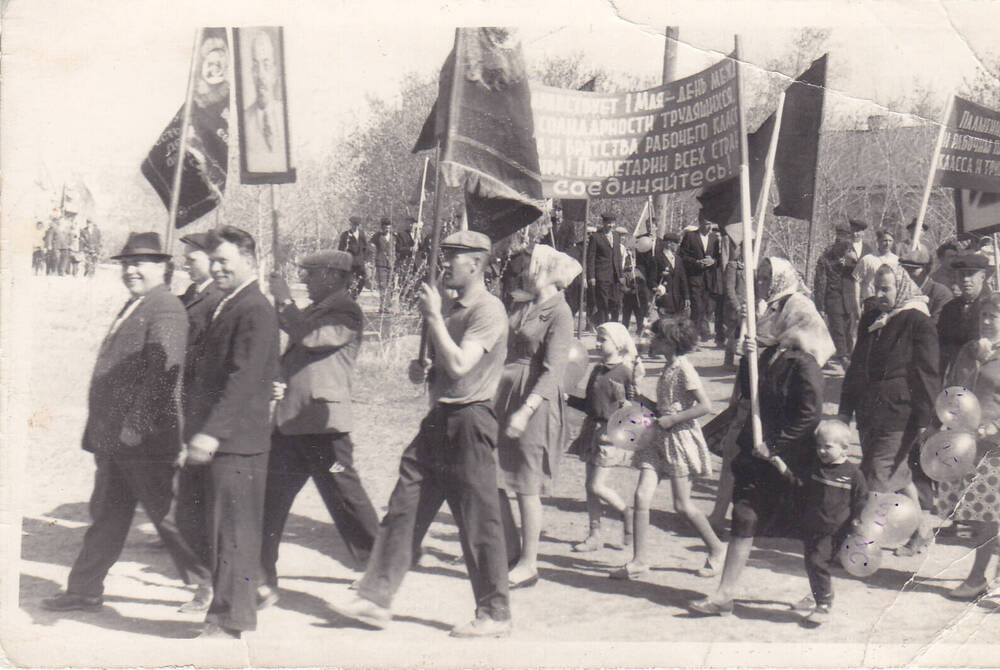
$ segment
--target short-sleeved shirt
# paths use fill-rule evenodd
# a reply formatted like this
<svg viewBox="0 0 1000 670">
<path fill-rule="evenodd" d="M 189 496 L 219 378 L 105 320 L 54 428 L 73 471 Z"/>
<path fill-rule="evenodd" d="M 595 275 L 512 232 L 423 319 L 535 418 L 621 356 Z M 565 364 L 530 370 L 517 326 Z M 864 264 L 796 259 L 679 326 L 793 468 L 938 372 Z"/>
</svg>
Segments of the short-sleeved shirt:
<svg viewBox="0 0 1000 670">
<path fill-rule="evenodd" d="M 472 339 L 484 348 L 484 354 L 468 373 L 457 379 L 450 377 L 442 367 L 436 367 L 430 387 L 432 401 L 449 404 L 466 404 L 476 402 L 492 402 L 502 375 L 507 350 L 508 318 L 502 302 L 483 288 L 453 302 L 445 318 L 446 329 L 452 338 L 459 347 Z"/>
<path fill-rule="evenodd" d="M 874 295 L 874 284 L 875 276 L 879 268 L 883 265 L 888 265 L 894 268 L 898 265 L 899 257 L 895 254 L 891 252 L 884 256 L 878 256 L 874 254 L 868 254 L 861 258 L 855 268 L 852 275 L 854 280 L 858 282 L 860 289 L 860 297 L 862 301 Z"/>
</svg>

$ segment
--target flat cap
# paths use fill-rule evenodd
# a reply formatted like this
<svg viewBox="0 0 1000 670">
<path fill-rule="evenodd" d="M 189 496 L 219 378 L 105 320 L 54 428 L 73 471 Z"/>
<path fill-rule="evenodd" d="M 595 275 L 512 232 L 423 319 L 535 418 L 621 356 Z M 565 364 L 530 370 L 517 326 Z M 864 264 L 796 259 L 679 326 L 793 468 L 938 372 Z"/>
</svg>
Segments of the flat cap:
<svg viewBox="0 0 1000 670">
<path fill-rule="evenodd" d="M 931 264 L 931 257 L 927 249 L 921 247 L 915 250 L 908 249 L 900 256 L 899 263 L 905 267 L 923 267 Z"/>
<path fill-rule="evenodd" d="M 951 263 L 952 269 L 963 270 L 985 270 L 989 265 L 989 261 L 987 257 L 981 254 L 975 253 L 965 253 L 954 258 Z"/>
<path fill-rule="evenodd" d="M 675 232 L 668 232 L 663 235 L 662 240 L 666 242 L 671 242 L 678 243 L 682 240 L 679 234 Z"/>
<path fill-rule="evenodd" d="M 464 230 L 453 233 L 445 238 L 440 244 L 441 249 L 451 249 L 467 251 L 484 251 L 489 252 L 492 248 L 491 242 L 488 236 L 479 232 L 468 230 Z"/>
<path fill-rule="evenodd" d="M 876 237 L 880 240 L 889 237 L 895 240 L 896 236 L 891 229 L 882 229 L 877 232 Z"/>
<path fill-rule="evenodd" d="M 380 225 L 384 226 L 388 225 L 391 226 L 392 224 L 391 219 L 387 217 L 381 217 L 380 221 Z"/>
<path fill-rule="evenodd" d="M 848 218 L 848 224 L 851 230 L 857 232 L 864 231 L 869 227 L 867 222 L 857 219 L 852 219 Z"/>
<path fill-rule="evenodd" d="M 199 250 L 206 251 L 207 249 L 207 243 L 208 233 L 190 233 L 192 234 L 185 235 L 180 238 L 181 242 Z"/>
<path fill-rule="evenodd" d="M 326 268 L 347 271 L 352 269 L 353 256 L 349 253 L 344 251 L 332 250 L 323 250 L 308 255 L 298 262 L 298 265 L 303 268 Z"/>
<path fill-rule="evenodd" d="M 603 213 L 600 215 L 601 223 L 603 224 L 607 224 L 616 222 L 616 217 L 614 213 Z"/>
<path fill-rule="evenodd" d="M 360 225 L 362 222 L 360 217 L 358 216 L 351 216 L 349 219 L 349 223 L 354 224 Z"/>
</svg>

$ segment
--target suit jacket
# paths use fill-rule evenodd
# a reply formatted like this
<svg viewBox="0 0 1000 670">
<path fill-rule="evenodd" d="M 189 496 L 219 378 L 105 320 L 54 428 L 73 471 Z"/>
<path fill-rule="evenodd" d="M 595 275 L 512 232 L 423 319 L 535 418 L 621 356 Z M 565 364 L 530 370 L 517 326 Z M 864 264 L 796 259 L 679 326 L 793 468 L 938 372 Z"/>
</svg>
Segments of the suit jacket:
<svg viewBox="0 0 1000 670">
<path fill-rule="evenodd" d="M 857 342 L 843 382 L 839 413 L 849 417 L 856 414 L 859 428 L 877 426 L 888 431 L 912 430 L 929 425 L 934 415 L 933 405 L 940 386 L 938 371 L 939 358 L 937 334 L 930 318 L 919 311 L 910 309 L 894 315 L 885 326 L 874 332 L 867 330 L 879 315 L 878 310 L 870 310 L 862 315 L 858 329 Z"/>
<path fill-rule="evenodd" d="M 185 413 L 185 441 L 197 433 L 205 433 L 219 440 L 219 452 L 249 455 L 267 452 L 270 448 L 270 402 L 273 382 L 278 378 L 279 332 L 274 309 L 254 281 L 229 300 L 210 323 L 198 344 Z"/>
<path fill-rule="evenodd" d="M 183 391 L 186 405 L 188 401 L 187 397 L 195 367 L 195 361 L 201 339 L 217 306 L 224 294 L 213 281 L 203 291 L 198 292 L 196 284 L 191 283 L 179 299 L 186 309 L 189 324 L 185 362 Z"/>
<path fill-rule="evenodd" d="M 685 303 L 688 299 L 688 284 L 687 277 L 682 260 L 676 252 L 672 264 L 664 254 L 664 244 L 662 240 L 657 240 L 652 259 L 655 265 L 650 283 L 652 288 L 660 284 L 664 286 L 666 294 L 657 300 L 657 304 L 672 312 L 678 312 L 682 310 Z"/>
<path fill-rule="evenodd" d="M 679 254 L 683 262 L 686 275 L 690 283 L 703 283 L 713 294 L 721 294 L 723 286 L 720 277 L 722 271 L 721 244 L 721 237 L 713 231 L 709 235 L 707 248 L 703 245 L 698 231 L 688 231 L 683 234 L 679 249 Z M 710 267 L 702 267 L 696 262 L 707 256 L 713 258 L 716 263 Z"/>
<path fill-rule="evenodd" d="M 368 246 L 363 230 L 359 230 L 357 238 L 352 235 L 351 231 L 347 230 L 342 233 L 339 240 L 338 249 L 342 251 L 346 251 L 352 254 L 353 260 L 353 264 L 355 268 L 363 267 L 368 253 Z"/>
<path fill-rule="evenodd" d="M 822 253 L 816 267 L 813 294 L 819 311 L 839 314 L 847 313 L 854 289 L 852 273 L 858 259 L 853 258 L 849 245 L 844 242 L 835 242 Z"/>
<path fill-rule="evenodd" d="M 613 233 L 613 242 L 609 243 L 605 234 L 600 232 L 591 233 L 587 249 L 587 269 L 588 281 L 609 282 L 618 283 L 621 278 L 622 259 L 617 237 Z"/>
<path fill-rule="evenodd" d="M 415 240 L 408 230 L 403 230 L 395 233 L 395 251 L 397 259 L 401 264 L 412 258 L 415 248 Z"/>
<path fill-rule="evenodd" d="M 145 453 L 173 458 L 179 450 L 181 433 L 181 384 L 188 325 L 183 306 L 164 284 L 150 291 L 113 333 L 109 333 L 101 344 L 91 381 L 88 400 L 89 412 L 82 443 L 84 449 L 91 452 L 107 453 L 141 449 Z"/>
<path fill-rule="evenodd" d="M 394 264 L 394 236 L 390 233 L 387 239 L 380 233 L 373 234 L 369 241 L 370 248 L 374 250 L 374 263 L 376 267 L 391 268 Z"/>
<path fill-rule="evenodd" d="M 283 399 L 277 404 L 275 418 L 278 431 L 287 435 L 351 432 L 353 426 L 351 404 L 351 376 L 355 360 L 360 347 L 363 329 L 363 311 L 345 290 L 300 310 L 293 304 L 278 311 L 279 326 L 289 335 L 289 345 L 280 362 L 281 376 L 287 385 Z"/>
<path fill-rule="evenodd" d="M 979 338 L 980 316 L 982 306 L 989 294 L 989 289 L 984 284 L 984 289 L 975 300 L 968 302 L 957 296 L 945 304 L 940 313 L 937 326 L 940 355 L 939 371 L 943 377 L 954 362 L 961 347 L 968 342 Z"/>
</svg>

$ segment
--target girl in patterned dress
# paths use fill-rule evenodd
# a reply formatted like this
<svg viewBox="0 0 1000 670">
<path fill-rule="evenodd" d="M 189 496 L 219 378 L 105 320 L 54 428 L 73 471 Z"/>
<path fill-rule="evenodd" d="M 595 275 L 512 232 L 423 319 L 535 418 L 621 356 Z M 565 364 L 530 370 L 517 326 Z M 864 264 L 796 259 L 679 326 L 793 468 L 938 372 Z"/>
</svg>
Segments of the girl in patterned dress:
<svg viewBox="0 0 1000 670">
<path fill-rule="evenodd" d="M 600 441 L 606 429 L 608 420 L 615 411 L 635 400 L 638 396 L 637 383 L 644 373 L 635 345 L 625 326 L 618 322 L 607 322 L 597 327 L 597 341 L 603 361 L 594 367 L 587 384 L 585 397 L 569 396 L 568 406 L 584 411 L 586 415 L 579 434 L 570 447 L 568 453 L 578 456 L 586 465 L 586 496 L 589 521 L 589 532 L 586 539 L 573 545 L 573 552 L 595 552 L 604 546 L 601 531 L 602 501 L 611 507 L 623 517 L 623 547 L 632 545 L 632 513 L 615 489 L 608 485 L 607 478 L 611 467 L 622 464 L 609 457 L 607 448 L 601 449 Z"/>
<path fill-rule="evenodd" d="M 659 482 L 664 478 L 671 479 L 674 509 L 688 519 L 707 546 L 709 554 L 706 564 L 697 571 L 698 576 L 711 577 L 721 568 L 725 555 L 725 547 L 712 528 L 706 516 L 691 500 L 692 477 L 711 476 L 710 452 L 696 419 L 712 412 L 712 406 L 696 370 L 685 356 L 697 343 L 697 330 L 689 320 L 674 321 L 662 319 L 654 325 L 650 353 L 664 355 L 665 365 L 657 385 L 657 422 L 643 433 L 642 444 L 635 453 L 633 463 L 640 471 L 634 502 L 634 555 L 632 560 L 610 574 L 612 579 L 632 579 L 648 571 L 649 567 L 646 555 L 650 505 Z"/>
<path fill-rule="evenodd" d="M 982 338 L 968 343 L 961 349 L 947 375 L 945 387 L 959 385 L 971 389 L 979 401 L 982 409 L 982 424 L 979 430 L 978 452 L 979 460 L 975 471 L 961 480 L 950 482 L 940 482 L 935 500 L 936 513 L 941 516 L 968 523 L 974 530 L 973 544 L 976 548 L 974 562 L 969 574 L 963 582 L 948 594 L 955 599 L 973 599 L 989 591 L 989 581 L 985 575 L 992 556 L 997 553 L 1000 516 L 1000 293 L 993 293 L 982 306 L 980 317 L 980 332 Z"/>
</svg>

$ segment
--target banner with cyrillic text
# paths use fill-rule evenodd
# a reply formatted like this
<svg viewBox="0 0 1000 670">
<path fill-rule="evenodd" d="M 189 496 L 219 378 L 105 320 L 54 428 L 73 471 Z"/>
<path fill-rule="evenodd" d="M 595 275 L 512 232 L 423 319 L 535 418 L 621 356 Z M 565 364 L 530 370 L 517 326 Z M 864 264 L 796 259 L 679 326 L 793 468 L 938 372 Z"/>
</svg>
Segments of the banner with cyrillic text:
<svg viewBox="0 0 1000 670">
<path fill-rule="evenodd" d="M 532 85 L 531 96 L 535 132 L 545 196 L 560 198 L 607 198 L 643 196 L 701 188 L 736 176 L 740 162 L 739 105 L 735 61 L 728 58 L 698 73 L 648 90 L 615 94 L 604 94 Z"/>
<path fill-rule="evenodd" d="M 956 96 L 936 164 L 935 183 L 942 186 L 985 192 L 1000 193 L 1000 111 L 990 109 Z"/>
</svg>

